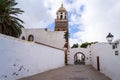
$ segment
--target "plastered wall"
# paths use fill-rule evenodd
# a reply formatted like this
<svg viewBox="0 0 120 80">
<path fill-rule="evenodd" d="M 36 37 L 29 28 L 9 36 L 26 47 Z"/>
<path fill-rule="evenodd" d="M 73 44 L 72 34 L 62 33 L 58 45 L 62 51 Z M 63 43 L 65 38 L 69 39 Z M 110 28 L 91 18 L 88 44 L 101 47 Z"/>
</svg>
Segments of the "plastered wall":
<svg viewBox="0 0 120 80">
<path fill-rule="evenodd" d="M 3 35 L 0 34 L 0 80 L 14 80 L 19 79 L 19 78 L 28 76 L 43 72 L 48 70 L 64 66 L 64 51 L 62 50 L 57 49 L 42 45 L 38 44 L 37 44 L 33 42 L 24 41 L 19 39 L 14 38 Z"/>
</svg>

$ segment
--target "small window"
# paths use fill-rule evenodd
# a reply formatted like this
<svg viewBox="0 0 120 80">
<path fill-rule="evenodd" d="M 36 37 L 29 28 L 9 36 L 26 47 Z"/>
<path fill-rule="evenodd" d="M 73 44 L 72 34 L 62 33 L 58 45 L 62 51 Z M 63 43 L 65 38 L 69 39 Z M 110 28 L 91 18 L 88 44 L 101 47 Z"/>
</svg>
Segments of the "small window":
<svg viewBox="0 0 120 80">
<path fill-rule="evenodd" d="M 60 15 L 60 19 L 64 18 L 63 17 L 63 15 Z"/>
<path fill-rule="evenodd" d="M 65 29 L 62 30 L 65 31 Z"/>
<path fill-rule="evenodd" d="M 57 20 L 59 17 L 60 16 L 57 16 Z"/>
<path fill-rule="evenodd" d="M 115 55 L 118 56 L 119 54 L 119 52 L 117 51 L 115 51 Z"/>
<path fill-rule="evenodd" d="M 25 38 L 26 37 L 22 36 L 22 40 L 25 40 Z"/>
<path fill-rule="evenodd" d="M 60 31 L 58 28 L 57 31 Z"/>
<path fill-rule="evenodd" d="M 117 48 L 117 43 L 115 43 L 115 48 Z"/>
<path fill-rule="evenodd" d="M 112 44 L 112 48 L 114 49 L 117 48 L 117 44 L 116 42 L 113 46 Z"/>
<path fill-rule="evenodd" d="M 112 45 L 112 48 L 115 49 L 115 45 Z"/>
<path fill-rule="evenodd" d="M 34 36 L 33 35 L 29 35 L 28 40 L 29 41 L 34 41 Z"/>
</svg>

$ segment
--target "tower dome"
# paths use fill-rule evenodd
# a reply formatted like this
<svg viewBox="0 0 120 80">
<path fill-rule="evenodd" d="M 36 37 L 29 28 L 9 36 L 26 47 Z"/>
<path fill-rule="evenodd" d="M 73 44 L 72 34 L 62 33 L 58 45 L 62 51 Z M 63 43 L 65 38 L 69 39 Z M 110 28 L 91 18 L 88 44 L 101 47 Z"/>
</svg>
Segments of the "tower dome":
<svg viewBox="0 0 120 80">
<path fill-rule="evenodd" d="M 63 4 L 61 4 L 61 6 L 56 13 L 57 15 L 57 19 L 64 20 L 66 20 L 68 16 L 67 14 L 68 14 L 66 10 L 63 6 Z"/>
<path fill-rule="evenodd" d="M 58 11 L 59 12 L 63 12 L 63 11 L 67 12 L 65 8 L 64 9 L 63 4 L 61 4 L 61 6 Z"/>
</svg>

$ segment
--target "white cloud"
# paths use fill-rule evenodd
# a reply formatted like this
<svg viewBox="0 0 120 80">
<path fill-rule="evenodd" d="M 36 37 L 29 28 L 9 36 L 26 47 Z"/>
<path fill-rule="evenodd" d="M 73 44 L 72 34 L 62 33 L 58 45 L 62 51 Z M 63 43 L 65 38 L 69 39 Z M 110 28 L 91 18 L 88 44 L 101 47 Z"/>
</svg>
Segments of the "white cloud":
<svg viewBox="0 0 120 80">
<path fill-rule="evenodd" d="M 70 20 L 69 24 L 71 25 L 70 30 L 72 30 L 72 27 L 76 27 L 76 28 L 81 31 L 78 31 L 74 33 L 70 33 L 72 36 L 72 38 L 70 38 L 70 44 L 77 43 L 85 42 L 98 41 L 103 42 L 101 41 L 106 41 L 106 36 L 110 31 L 115 37 L 115 39 L 118 39 L 119 37 L 120 31 L 119 33 L 120 17 L 120 1 L 118 0 L 73 0 L 73 1 L 69 3 L 69 0 L 68 2 L 63 0 L 18 0 L 16 1 L 20 4 L 17 5 L 26 12 L 24 14 L 20 16 L 25 23 L 25 27 L 28 28 L 41 28 L 46 27 L 53 22 L 56 17 L 56 12 L 59 8 L 62 2 L 63 1 L 65 7 L 71 14 L 69 18 L 70 18 Z M 82 6 L 83 4 L 85 8 L 83 12 L 80 9 L 81 4 Z M 79 16 L 82 15 L 82 18 Z M 79 26 L 74 26 L 74 25 L 78 25 Z M 82 23 L 82 27 L 81 25 Z"/>
<path fill-rule="evenodd" d="M 120 24 L 120 1 L 118 0 L 115 1 L 113 0 L 85 0 L 85 2 L 83 2 L 83 3 L 85 7 L 85 8 L 82 14 L 82 18 L 78 20 L 76 16 L 74 16 L 75 14 L 72 16 L 71 15 L 72 22 L 71 20 L 71 24 L 75 25 L 77 20 L 78 21 L 80 25 L 82 20 L 82 25 L 83 25 L 82 27 L 80 26 L 77 27 L 82 28 L 83 26 L 83 31 L 79 31 L 73 34 L 74 37 L 71 39 L 69 40 L 72 41 L 71 44 L 75 43 L 88 42 L 92 42 L 97 41 L 102 42 L 106 42 L 106 37 L 109 32 L 111 32 L 115 37 L 115 39 L 114 40 L 119 38 L 120 36 L 120 30 L 119 32 L 120 26 L 119 28 Z"/>
<path fill-rule="evenodd" d="M 18 8 L 19 7 L 24 11 L 25 11 L 21 16 L 20 14 L 20 18 L 25 22 L 24 26 L 25 24 L 25 28 L 40 28 L 47 27 L 47 25 L 48 25 L 53 22 L 54 22 L 54 20 L 56 16 L 56 12 L 60 6 L 62 1 L 60 0 L 17 0 L 18 4 Z"/>
<path fill-rule="evenodd" d="M 80 16 L 81 12 L 80 7 L 82 4 L 82 0 L 75 0 L 71 2 L 73 3 L 66 2 L 68 1 L 60 0 L 17 0 L 18 4 L 19 2 L 18 7 L 19 7 L 26 12 L 24 13 L 19 17 L 24 21 L 25 21 L 25 28 L 41 28 L 46 27 L 53 22 L 54 22 L 54 20 L 56 17 L 56 12 L 59 8 L 60 7 L 62 2 L 63 2 L 64 6 L 65 7 L 67 11 L 71 12 L 72 14 L 70 18 L 70 22 L 69 22 L 71 26 L 72 24 L 73 28 L 75 24 L 76 25 L 77 24 L 78 26 L 81 21 L 80 18 L 79 14 Z M 75 42 L 77 41 L 78 43 L 77 39 L 73 39 L 71 40 L 76 40 Z M 79 30 L 79 27 L 75 27 L 78 28 Z"/>
<path fill-rule="evenodd" d="M 72 45 L 76 43 L 80 44 L 82 42 L 80 41 L 76 38 L 70 38 L 69 41 L 71 48 L 72 46 Z"/>
<path fill-rule="evenodd" d="M 119 16 L 120 12 L 120 1 L 118 0 L 117 1 L 111 0 L 98 0 L 94 1 L 88 0 L 90 1 L 86 1 L 85 8 L 85 10 L 82 16 L 83 23 L 85 30 L 84 32 L 80 33 L 81 32 L 77 33 L 76 33 L 78 37 L 79 34 L 84 42 L 87 41 L 99 41 L 101 42 L 106 41 L 106 36 L 110 31 L 115 37 L 116 35 L 115 39 L 118 39 L 120 36 L 119 37 L 120 31 L 119 32 L 120 26 L 119 28 L 120 24 L 120 14 Z"/>
</svg>

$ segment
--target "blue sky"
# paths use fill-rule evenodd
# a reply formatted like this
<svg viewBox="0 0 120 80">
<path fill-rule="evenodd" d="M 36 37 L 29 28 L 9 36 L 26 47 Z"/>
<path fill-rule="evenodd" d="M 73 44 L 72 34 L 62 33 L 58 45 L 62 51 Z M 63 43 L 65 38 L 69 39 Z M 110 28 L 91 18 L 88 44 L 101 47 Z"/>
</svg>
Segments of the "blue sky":
<svg viewBox="0 0 120 80">
<path fill-rule="evenodd" d="M 25 13 L 19 16 L 24 22 L 25 20 L 25 25 L 24 23 L 25 28 L 51 28 L 49 29 L 54 30 L 54 21 L 56 17 L 56 11 L 57 11 L 63 2 L 64 6 L 68 12 L 69 23 L 70 37 L 70 45 L 77 43 L 81 44 L 83 42 L 92 42 L 97 41 L 102 42 L 106 42 L 106 36 L 110 31 L 115 37 L 115 39 L 114 40 L 119 38 L 120 30 L 120 9 L 120 1 L 118 0 L 15 0 L 19 3 L 18 5 L 21 9 L 25 11 Z"/>
</svg>

